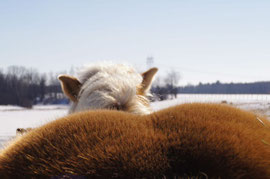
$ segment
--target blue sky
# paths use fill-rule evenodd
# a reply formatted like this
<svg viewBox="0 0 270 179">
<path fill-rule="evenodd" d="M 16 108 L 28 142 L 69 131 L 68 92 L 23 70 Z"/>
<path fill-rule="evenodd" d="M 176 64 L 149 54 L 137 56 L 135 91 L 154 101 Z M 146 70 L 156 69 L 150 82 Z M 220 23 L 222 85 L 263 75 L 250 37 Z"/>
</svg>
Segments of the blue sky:
<svg viewBox="0 0 270 179">
<path fill-rule="evenodd" d="M 133 65 L 140 71 L 146 70 L 146 56 L 154 56 L 154 65 L 160 69 L 161 77 L 171 70 L 179 71 L 182 78 L 180 84 L 184 85 L 189 83 L 196 84 L 200 82 L 214 82 L 218 80 L 226 82 L 270 81 L 270 0 L 151 0 L 48 0 L 44 1 L 38 0 L 10 0 L 0 2 L 0 67 L 5 68 L 11 65 L 21 65 L 36 68 L 41 72 L 69 70 L 71 66 L 79 67 L 85 64 L 108 60 L 119 63 L 128 63 Z"/>
</svg>

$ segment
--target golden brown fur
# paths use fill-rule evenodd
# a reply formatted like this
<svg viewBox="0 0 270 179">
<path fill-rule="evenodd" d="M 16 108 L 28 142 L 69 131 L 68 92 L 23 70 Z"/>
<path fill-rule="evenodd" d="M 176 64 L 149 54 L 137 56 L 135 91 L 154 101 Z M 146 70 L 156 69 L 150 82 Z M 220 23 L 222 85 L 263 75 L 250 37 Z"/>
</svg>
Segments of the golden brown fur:
<svg viewBox="0 0 270 179">
<path fill-rule="evenodd" d="M 270 135 L 269 122 L 261 117 L 261 123 L 255 115 L 247 112 L 224 105 L 204 104 L 186 104 L 167 109 L 144 116 L 137 115 L 116 111 L 108 111 L 104 110 L 83 112 L 71 115 L 57 120 L 31 131 L 5 149 L 0 154 L 0 178 L 6 178 L 23 177 L 28 178 L 32 177 L 71 176 L 83 176 L 97 178 L 162 178 L 178 177 L 206 175 L 210 178 L 270 178 Z"/>
</svg>

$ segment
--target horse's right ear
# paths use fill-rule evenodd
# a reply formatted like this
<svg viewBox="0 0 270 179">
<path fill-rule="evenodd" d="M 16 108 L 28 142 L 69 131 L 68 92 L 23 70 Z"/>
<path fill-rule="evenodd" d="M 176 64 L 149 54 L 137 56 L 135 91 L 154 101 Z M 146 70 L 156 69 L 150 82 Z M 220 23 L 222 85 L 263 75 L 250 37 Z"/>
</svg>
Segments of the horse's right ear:
<svg viewBox="0 0 270 179">
<path fill-rule="evenodd" d="M 77 97 L 79 92 L 82 85 L 77 78 L 71 76 L 65 75 L 59 75 L 58 78 L 59 79 L 61 84 L 62 90 L 64 93 L 71 101 L 75 102 L 77 101 Z"/>
</svg>

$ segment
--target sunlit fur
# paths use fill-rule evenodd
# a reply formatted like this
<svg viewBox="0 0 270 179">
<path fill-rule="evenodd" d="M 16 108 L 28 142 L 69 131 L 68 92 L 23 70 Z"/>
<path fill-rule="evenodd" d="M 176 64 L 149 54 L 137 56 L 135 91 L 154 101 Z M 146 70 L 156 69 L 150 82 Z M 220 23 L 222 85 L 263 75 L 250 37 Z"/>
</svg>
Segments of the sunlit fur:
<svg viewBox="0 0 270 179">
<path fill-rule="evenodd" d="M 138 94 L 139 89 L 143 80 L 142 76 L 131 67 L 126 65 L 118 64 L 104 63 L 100 63 L 85 68 L 79 75 L 78 80 L 81 82 L 82 86 L 79 92 L 77 101 L 73 103 L 70 109 L 70 113 L 92 109 L 116 109 L 128 112 L 139 114 L 148 114 L 152 111 L 149 105 L 149 100 L 145 97 L 149 94 Z"/>
<path fill-rule="evenodd" d="M 251 113 L 223 105 L 207 104 L 186 104 L 167 109 L 144 116 L 109 110 L 91 111 L 72 114 L 47 124 L 31 131 L 9 146 L 0 153 L 0 178 L 15 178 L 48 177 L 55 176 L 62 177 L 66 176 L 70 177 L 79 176 L 98 178 L 168 178 L 194 176 L 206 176 L 210 178 L 270 178 L 270 125 L 268 121 Z"/>
</svg>

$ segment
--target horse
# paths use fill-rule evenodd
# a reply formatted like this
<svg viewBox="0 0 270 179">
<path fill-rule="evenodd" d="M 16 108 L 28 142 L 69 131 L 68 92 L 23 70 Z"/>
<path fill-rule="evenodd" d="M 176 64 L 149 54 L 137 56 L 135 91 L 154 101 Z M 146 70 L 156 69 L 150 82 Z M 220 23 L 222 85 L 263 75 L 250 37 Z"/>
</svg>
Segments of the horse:
<svg viewBox="0 0 270 179">
<path fill-rule="evenodd" d="M 77 177 L 86 178 L 246 178 L 260 178 L 264 179 L 270 177 L 270 123 L 267 119 L 245 111 L 223 104 L 205 104 L 195 103 L 175 106 L 145 115 L 140 115 L 114 110 L 88 110 L 70 114 L 40 127 L 32 130 L 0 152 L 0 178 L 62 178 L 66 177 L 73 178 Z"/>
<path fill-rule="evenodd" d="M 63 93 L 73 102 L 68 113 L 72 113 L 85 110 L 102 109 L 111 109 L 120 110 L 136 114 L 148 114 L 152 112 L 147 98 L 150 94 L 149 91 L 154 77 L 158 69 L 156 68 L 152 68 L 141 74 L 135 71 L 132 67 L 121 64 L 101 63 L 84 68 L 79 74 L 79 78 L 67 75 L 59 75 L 58 79 L 60 80 Z"/>
</svg>

